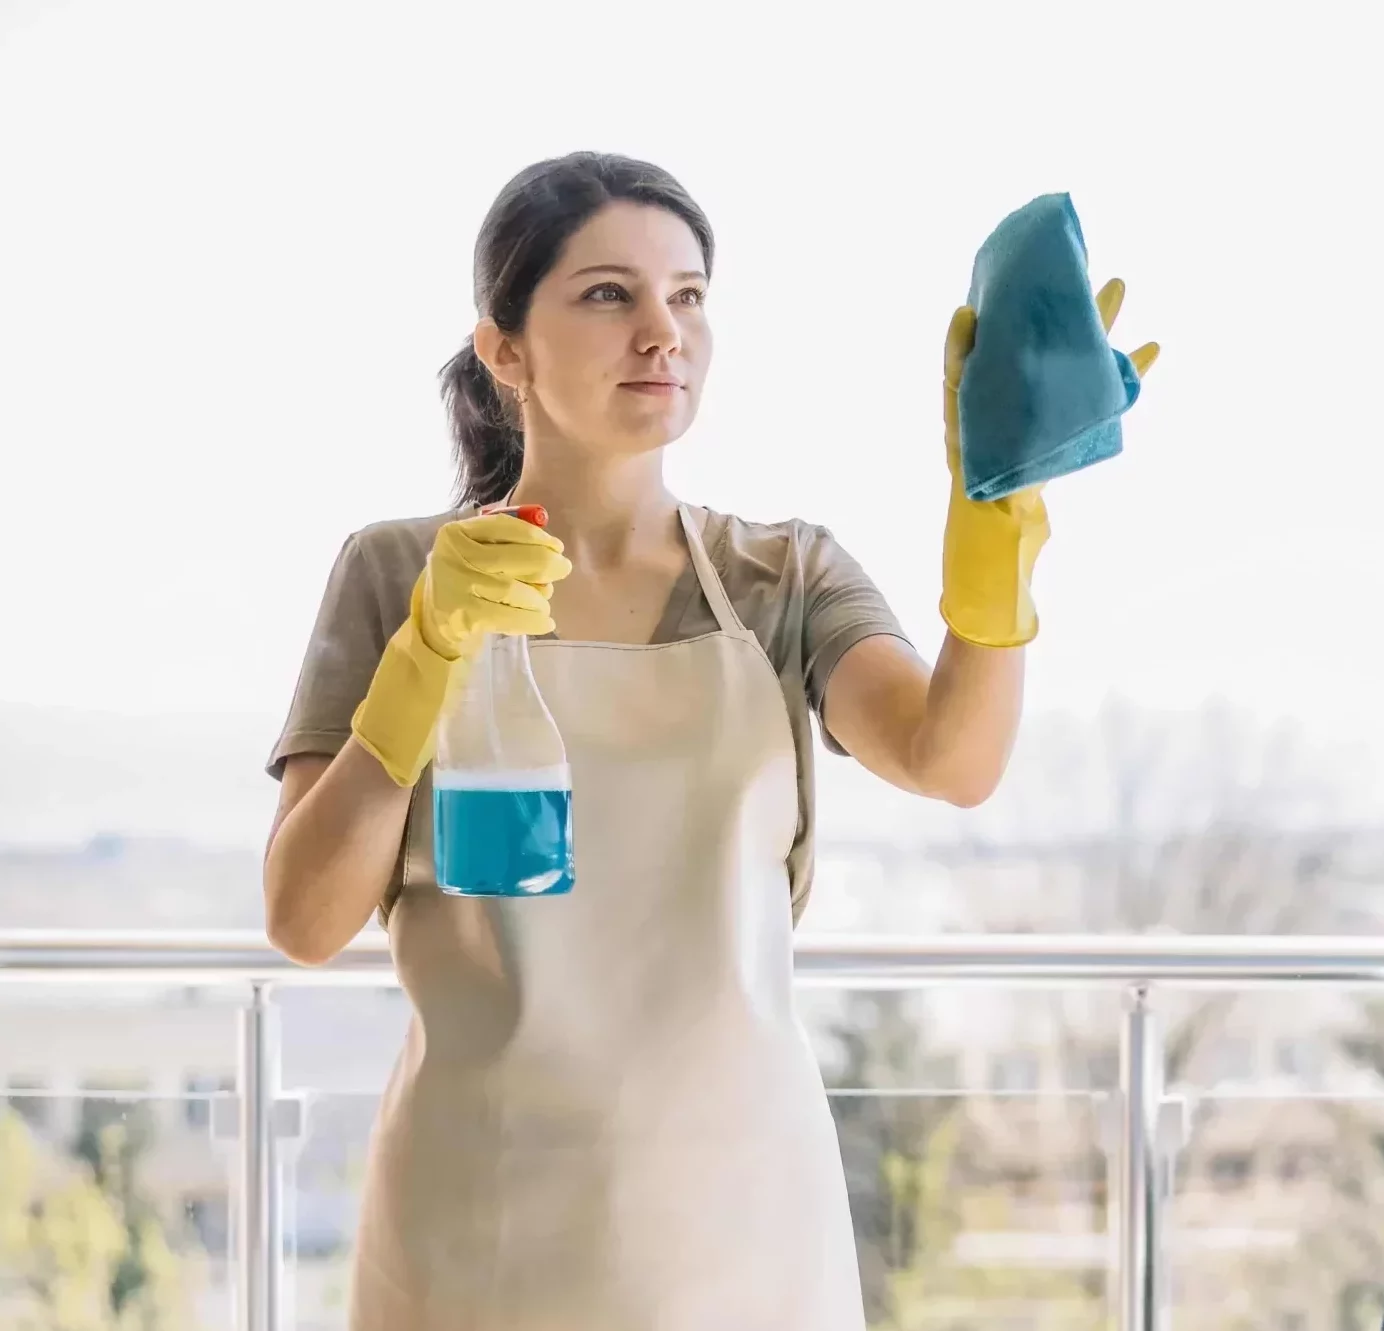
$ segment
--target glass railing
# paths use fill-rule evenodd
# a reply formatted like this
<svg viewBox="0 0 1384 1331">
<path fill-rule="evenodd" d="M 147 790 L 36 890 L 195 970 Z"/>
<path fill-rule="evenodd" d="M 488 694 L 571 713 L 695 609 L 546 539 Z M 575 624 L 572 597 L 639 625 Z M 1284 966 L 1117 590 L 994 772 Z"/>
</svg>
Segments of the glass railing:
<svg viewBox="0 0 1384 1331">
<path fill-rule="evenodd" d="M 871 1331 L 1099 1331 L 1379 1330 L 1384 1305 L 1384 946 L 1328 938 L 1023 938 L 801 939 L 798 954 L 802 1014 L 818 1048 L 843 1151 Z M 44 1331 L 335 1331 L 344 1326 L 350 1253 L 370 1124 L 408 1016 L 382 939 L 366 938 L 320 970 L 294 968 L 254 935 L 0 934 L 0 1324 Z"/>
</svg>

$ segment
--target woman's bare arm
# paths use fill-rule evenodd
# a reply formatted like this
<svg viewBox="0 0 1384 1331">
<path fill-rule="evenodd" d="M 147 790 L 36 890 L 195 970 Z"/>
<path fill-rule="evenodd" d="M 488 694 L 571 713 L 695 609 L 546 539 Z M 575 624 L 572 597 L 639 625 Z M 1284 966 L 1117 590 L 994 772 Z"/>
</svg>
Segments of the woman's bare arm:
<svg viewBox="0 0 1384 1331">
<path fill-rule="evenodd" d="M 361 931 L 384 896 L 397 860 L 413 790 L 396 785 L 376 759 L 351 738 L 334 758 L 308 753 L 287 759 L 279 804 L 265 856 L 264 879 L 267 934 L 273 945 L 292 960 L 309 966 L 329 961 Z"/>
<path fill-rule="evenodd" d="M 1016 738 L 1023 706 L 1024 650 L 978 647 L 948 633 L 935 668 L 930 669 L 904 641 L 888 636 L 867 637 L 844 654 L 828 682 L 824 711 L 833 737 L 866 768 L 897 787 L 966 808 L 980 804 L 994 792 L 1006 768 Z"/>
</svg>

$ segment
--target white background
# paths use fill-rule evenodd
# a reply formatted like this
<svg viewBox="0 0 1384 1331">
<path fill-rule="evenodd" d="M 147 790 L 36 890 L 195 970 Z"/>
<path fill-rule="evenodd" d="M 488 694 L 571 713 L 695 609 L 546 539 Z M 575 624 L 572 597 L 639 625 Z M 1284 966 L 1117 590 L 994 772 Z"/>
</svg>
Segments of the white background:
<svg viewBox="0 0 1384 1331">
<path fill-rule="evenodd" d="M 1190 708 L 1212 693 L 1384 751 L 1380 698 L 1381 528 L 1379 131 L 1384 101 L 1368 6 L 850 5 L 840 6 L 182 3 L 18 3 L 0 4 L 0 529 L 4 616 L 0 704 L 72 708 L 158 719 L 150 739 L 211 718 L 258 758 L 284 714 L 327 569 L 346 533 L 370 520 L 443 509 L 452 479 L 435 373 L 471 329 L 470 249 L 481 217 L 504 180 L 531 160 L 585 146 L 649 157 L 678 174 L 712 217 L 720 248 L 710 306 L 719 348 L 701 419 L 668 464 L 686 497 L 754 518 L 824 521 L 874 575 L 923 650 L 934 651 L 945 477 L 939 421 L 940 342 L 980 242 L 1004 214 L 1039 192 L 1070 190 L 1083 221 L 1096 280 L 1119 274 L 1130 284 L 1116 345 L 1159 339 L 1165 351 L 1126 427 L 1125 456 L 1049 489 L 1054 535 L 1038 570 L 1042 636 L 1032 652 L 1031 709 L 1091 708 L 1113 691 L 1155 707 Z"/>
</svg>

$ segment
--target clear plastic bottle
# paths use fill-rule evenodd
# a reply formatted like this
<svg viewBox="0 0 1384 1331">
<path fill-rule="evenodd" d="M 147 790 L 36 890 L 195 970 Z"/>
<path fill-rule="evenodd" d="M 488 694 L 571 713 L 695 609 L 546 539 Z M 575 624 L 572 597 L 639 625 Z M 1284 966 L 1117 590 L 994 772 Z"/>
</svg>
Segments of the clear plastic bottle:
<svg viewBox="0 0 1384 1331">
<path fill-rule="evenodd" d="M 564 894 L 573 888 L 571 778 L 563 741 L 534 679 L 526 636 L 488 635 L 463 683 L 449 700 L 440 719 L 433 770 L 435 867 L 438 886 L 448 895 L 519 897 Z M 525 507 L 518 515 L 545 526 L 546 512 Z"/>
</svg>

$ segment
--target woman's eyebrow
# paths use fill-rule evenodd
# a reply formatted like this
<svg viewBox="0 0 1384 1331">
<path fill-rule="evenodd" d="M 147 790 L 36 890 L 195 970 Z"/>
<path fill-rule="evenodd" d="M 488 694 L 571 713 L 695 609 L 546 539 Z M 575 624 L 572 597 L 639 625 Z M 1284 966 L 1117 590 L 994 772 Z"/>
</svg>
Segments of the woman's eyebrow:
<svg viewBox="0 0 1384 1331">
<path fill-rule="evenodd" d="M 585 267 L 571 274 L 573 278 L 602 273 L 616 274 L 634 278 L 641 276 L 640 271 L 627 265 L 613 264 L 598 264 Z M 686 270 L 673 274 L 674 279 L 679 281 L 706 280 L 705 274 L 699 270 Z"/>
</svg>

